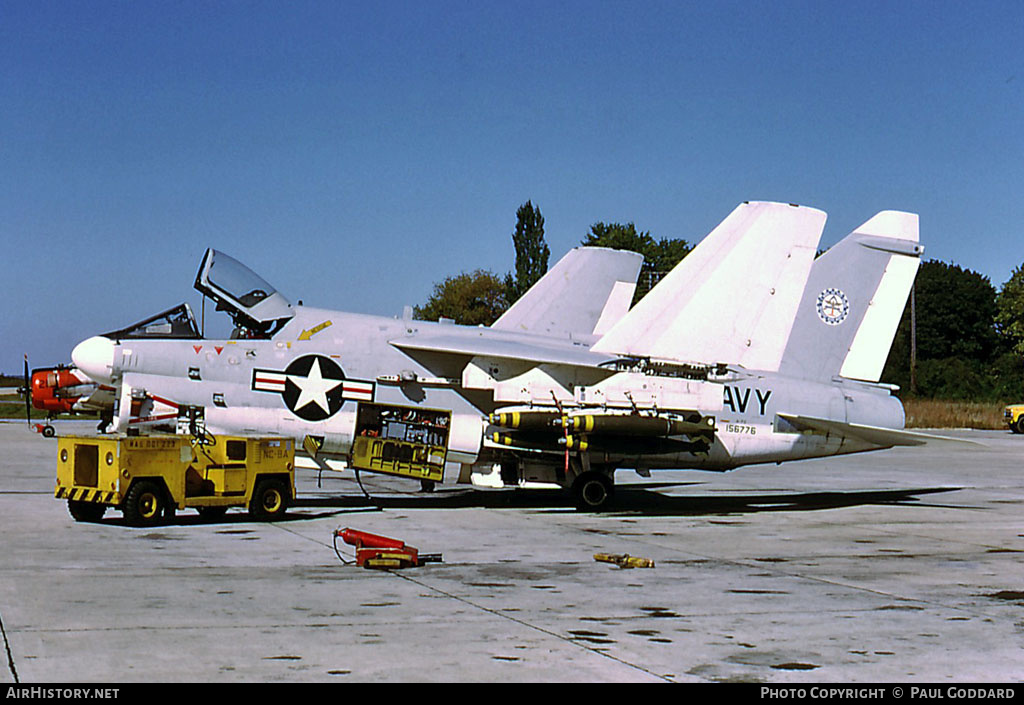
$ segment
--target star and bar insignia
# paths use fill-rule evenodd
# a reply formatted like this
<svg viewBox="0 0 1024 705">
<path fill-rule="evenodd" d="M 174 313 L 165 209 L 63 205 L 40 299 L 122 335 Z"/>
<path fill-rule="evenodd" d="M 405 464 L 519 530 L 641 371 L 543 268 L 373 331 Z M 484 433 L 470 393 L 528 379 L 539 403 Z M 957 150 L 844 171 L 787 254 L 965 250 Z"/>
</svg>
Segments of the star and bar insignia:
<svg viewBox="0 0 1024 705">
<path fill-rule="evenodd" d="M 253 369 L 252 390 L 257 391 L 281 394 L 286 405 L 294 414 L 307 421 L 321 421 L 334 415 L 347 400 L 360 401 L 373 401 L 376 383 L 347 379 L 341 367 L 327 356 L 311 354 L 296 358 L 283 370 Z"/>
</svg>

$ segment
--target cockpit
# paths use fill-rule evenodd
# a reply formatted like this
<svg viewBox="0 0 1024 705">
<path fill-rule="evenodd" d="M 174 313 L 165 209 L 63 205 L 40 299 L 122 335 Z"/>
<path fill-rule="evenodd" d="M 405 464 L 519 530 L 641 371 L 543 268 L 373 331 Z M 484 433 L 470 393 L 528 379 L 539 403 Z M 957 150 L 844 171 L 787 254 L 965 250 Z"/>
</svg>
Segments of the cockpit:
<svg viewBox="0 0 1024 705">
<path fill-rule="evenodd" d="M 207 250 L 196 277 L 194 288 L 215 302 L 218 311 L 227 311 L 236 325 L 232 337 L 243 338 L 269 338 L 284 326 L 295 314 L 290 302 L 271 285 L 242 263 L 220 251 L 211 248 Z"/>
<path fill-rule="evenodd" d="M 201 335 L 190 307 L 186 302 L 175 307 L 152 316 L 122 329 L 103 334 L 103 337 L 119 340 L 124 339 L 199 339 Z"/>
<path fill-rule="evenodd" d="M 215 249 L 207 249 L 196 277 L 194 286 L 200 293 L 214 301 L 218 311 L 227 311 L 234 324 L 231 338 L 269 338 L 282 328 L 295 314 L 290 302 L 272 286 L 239 261 Z M 188 303 L 181 304 L 121 329 L 103 334 L 103 337 L 113 340 L 132 339 L 201 339 L 203 334 Z"/>
</svg>

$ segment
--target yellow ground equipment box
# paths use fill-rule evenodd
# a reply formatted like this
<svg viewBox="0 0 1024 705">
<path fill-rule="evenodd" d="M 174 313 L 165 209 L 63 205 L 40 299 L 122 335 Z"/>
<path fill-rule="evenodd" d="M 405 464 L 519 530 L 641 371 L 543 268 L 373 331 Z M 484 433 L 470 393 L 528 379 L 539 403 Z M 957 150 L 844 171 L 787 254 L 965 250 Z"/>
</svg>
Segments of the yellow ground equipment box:
<svg viewBox="0 0 1024 705">
<path fill-rule="evenodd" d="M 361 402 L 358 406 L 355 434 L 352 450 L 351 465 L 359 469 L 437 482 L 442 482 L 446 460 L 451 416 L 450 411 Z"/>
<path fill-rule="evenodd" d="M 62 436 L 58 442 L 56 498 L 67 500 L 70 513 L 77 521 L 98 521 L 109 507 L 119 508 L 130 525 L 153 525 L 177 509 L 196 508 L 204 517 L 220 517 L 231 507 L 244 505 L 255 519 L 272 520 L 283 515 L 295 494 L 294 479 L 294 443 L 291 438 L 207 436 L 202 444 L 188 436 L 162 434 L 142 436 Z"/>
</svg>

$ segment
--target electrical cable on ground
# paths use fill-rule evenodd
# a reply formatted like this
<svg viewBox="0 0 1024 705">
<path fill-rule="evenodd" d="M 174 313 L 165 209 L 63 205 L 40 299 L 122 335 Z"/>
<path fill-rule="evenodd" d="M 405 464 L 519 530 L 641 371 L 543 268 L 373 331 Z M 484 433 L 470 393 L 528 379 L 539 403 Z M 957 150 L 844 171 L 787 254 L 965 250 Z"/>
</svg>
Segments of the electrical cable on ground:
<svg viewBox="0 0 1024 705">
<path fill-rule="evenodd" d="M 2 636 L 7 657 L 9 670 L 13 678 L 15 683 L 20 683 L 20 681 L 13 657 L 11 649 L 2 620 L 2 616 L 0 616 L 0 636 Z"/>
<path fill-rule="evenodd" d="M 378 501 L 371 496 L 365 488 L 362 482 L 359 469 L 357 466 L 353 468 L 358 483 L 365 496 L 378 510 L 383 511 L 383 508 Z"/>
<path fill-rule="evenodd" d="M 338 537 L 338 533 L 334 533 L 333 544 L 334 550 L 338 558 L 343 564 L 347 565 L 351 565 L 355 563 L 355 559 L 350 560 L 346 560 L 342 555 L 338 547 L 337 541 Z"/>
</svg>

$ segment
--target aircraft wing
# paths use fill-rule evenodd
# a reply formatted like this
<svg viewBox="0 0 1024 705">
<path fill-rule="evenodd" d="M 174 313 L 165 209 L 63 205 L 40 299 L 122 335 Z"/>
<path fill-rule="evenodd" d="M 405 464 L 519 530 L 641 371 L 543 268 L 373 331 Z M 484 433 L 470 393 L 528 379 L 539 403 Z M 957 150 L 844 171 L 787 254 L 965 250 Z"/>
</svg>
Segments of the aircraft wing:
<svg viewBox="0 0 1024 705">
<path fill-rule="evenodd" d="M 451 331 L 431 331 L 389 341 L 391 345 L 416 357 L 416 353 L 439 353 L 449 355 L 477 356 L 510 359 L 537 364 L 554 364 L 597 368 L 611 359 L 608 355 L 593 353 L 585 346 L 568 344 L 553 340 L 549 346 L 534 339 L 528 342 L 518 340 L 513 337 L 496 335 L 487 328 L 472 329 L 472 335 L 468 335 L 459 330 Z"/>
<path fill-rule="evenodd" d="M 964 443 L 974 445 L 985 445 L 973 440 L 881 427 L 851 423 L 794 414 L 778 413 L 778 416 L 800 430 L 823 434 L 832 434 L 856 439 L 884 448 L 899 446 L 918 446 L 936 442 Z"/>
<path fill-rule="evenodd" d="M 747 202 L 740 205 L 706 237 L 620 321 L 592 347 L 596 352 L 689 362 L 737 364 L 752 369 L 773 371 L 779 368 L 827 215 L 820 210 L 779 203 Z"/>
<path fill-rule="evenodd" d="M 497 330 L 516 331 L 563 338 L 602 335 L 627 313 L 631 304 L 643 258 L 639 253 L 605 248 L 579 247 L 571 250 L 499 318 L 490 328 Z"/>
</svg>

